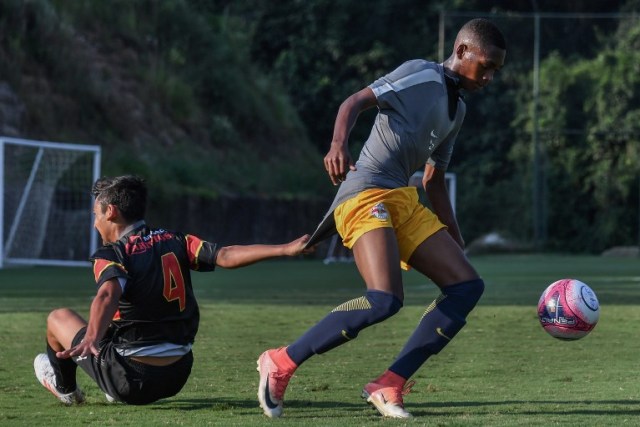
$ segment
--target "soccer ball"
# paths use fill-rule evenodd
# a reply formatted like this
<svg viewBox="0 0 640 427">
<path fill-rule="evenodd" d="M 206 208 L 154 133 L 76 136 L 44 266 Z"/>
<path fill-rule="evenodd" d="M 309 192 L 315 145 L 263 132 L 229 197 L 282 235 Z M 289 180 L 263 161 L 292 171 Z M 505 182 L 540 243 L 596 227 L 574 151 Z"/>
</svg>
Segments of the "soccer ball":
<svg viewBox="0 0 640 427">
<path fill-rule="evenodd" d="M 542 294 L 538 303 L 538 318 L 545 331 L 554 337 L 563 340 L 577 340 L 587 335 L 597 324 L 600 312 L 598 300 L 593 290 L 583 282 L 573 279 L 561 279 L 548 286 Z"/>
</svg>

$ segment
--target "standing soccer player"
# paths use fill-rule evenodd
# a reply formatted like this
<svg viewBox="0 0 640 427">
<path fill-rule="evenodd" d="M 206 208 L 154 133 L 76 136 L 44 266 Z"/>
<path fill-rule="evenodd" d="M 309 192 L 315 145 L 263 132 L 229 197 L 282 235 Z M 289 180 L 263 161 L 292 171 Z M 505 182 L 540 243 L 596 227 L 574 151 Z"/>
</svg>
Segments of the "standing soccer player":
<svg viewBox="0 0 640 427">
<path fill-rule="evenodd" d="M 211 271 L 217 267 L 236 268 L 277 256 L 295 256 L 304 252 L 308 236 L 303 236 L 289 243 L 280 245 L 254 245 L 221 247 L 191 235 L 148 227 L 144 220 L 146 206 L 147 188 L 143 180 L 133 175 L 98 179 L 91 190 L 95 200 L 93 209 L 94 225 L 105 243 L 92 257 L 94 274 L 98 290 L 90 308 L 88 324 L 77 312 L 64 308 L 52 311 L 47 318 L 47 352 L 37 356 L 33 364 L 39 382 L 65 404 L 81 403 L 86 399 L 76 383 L 76 371 L 78 364 L 97 383 L 109 400 L 139 405 L 146 404 L 177 394 L 188 380 L 193 362 L 192 347 L 199 325 L 199 311 L 192 287 L 190 270 Z"/>
<path fill-rule="evenodd" d="M 333 203 L 311 240 L 310 245 L 337 229 L 346 246 L 353 249 L 356 264 L 367 286 L 366 295 L 343 303 L 289 346 L 265 351 L 258 359 L 259 382 L 258 397 L 264 413 L 271 418 L 282 415 L 285 390 L 294 371 L 311 356 L 323 353 L 356 338 L 361 330 L 386 319 L 398 312 L 403 304 L 403 287 L 400 267 L 411 267 L 428 277 L 440 288 L 441 294 L 425 311 L 416 329 L 397 357 L 385 372 L 364 386 L 362 394 L 383 416 L 405 418 L 412 416 L 404 409 L 403 396 L 411 388 L 407 381 L 431 356 L 441 351 L 461 329 L 483 293 L 484 283 L 463 252 L 464 245 L 445 186 L 445 172 L 450 161 L 455 141 L 465 115 L 465 105 L 458 90 L 476 91 L 490 83 L 505 61 L 506 43 L 500 30 L 487 19 L 473 19 L 465 24 L 457 34 L 452 54 L 443 64 L 414 59 L 347 98 L 340 106 L 335 123 L 331 147 L 323 162 L 333 184 L 341 184 Z M 377 106 L 378 112 L 371 133 L 355 166 L 349 156 L 348 137 L 361 111 Z M 423 167 L 424 171 L 423 185 L 434 212 L 420 205 L 416 188 L 408 185 L 411 174 Z"/>
</svg>

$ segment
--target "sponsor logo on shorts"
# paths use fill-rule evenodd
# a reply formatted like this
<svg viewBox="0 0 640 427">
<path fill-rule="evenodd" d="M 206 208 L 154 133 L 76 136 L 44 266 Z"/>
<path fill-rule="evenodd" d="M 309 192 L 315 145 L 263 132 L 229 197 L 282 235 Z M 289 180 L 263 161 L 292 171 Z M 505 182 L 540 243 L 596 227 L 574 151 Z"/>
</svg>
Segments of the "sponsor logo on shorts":
<svg viewBox="0 0 640 427">
<path fill-rule="evenodd" d="M 383 221 L 388 219 L 389 215 L 383 203 L 377 203 L 371 210 L 371 215 L 376 218 Z"/>
</svg>

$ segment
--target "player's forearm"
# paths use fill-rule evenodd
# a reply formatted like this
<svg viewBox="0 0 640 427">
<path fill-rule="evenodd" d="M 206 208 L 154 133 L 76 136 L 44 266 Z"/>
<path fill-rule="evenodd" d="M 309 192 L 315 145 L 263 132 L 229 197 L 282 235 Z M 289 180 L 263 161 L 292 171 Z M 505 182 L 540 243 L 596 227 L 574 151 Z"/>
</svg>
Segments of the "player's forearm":
<svg viewBox="0 0 640 427">
<path fill-rule="evenodd" d="M 451 203 L 446 192 L 446 190 L 442 191 L 435 190 L 427 186 L 427 196 L 433 209 L 433 211 L 442 223 L 447 226 L 447 230 L 460 247 L 464 249 L 465 245 L 464 240 L 462 237 Z"/>
<path fill-rule="evenodd" d="M 118 308 L 119 299 L 121 292 L 120 285 L 114 280 L 102 285 L 99 290 L 91 305 L 89 319 L 85 336 L 85 340 L 98 342 L 102 339 L 112 319 Z"/>
<path fill-rule="evenodd" d="M 335 122 L 333 135 L 331 144 L 340 148 L 347 146 L 348 144 L 349 135 L 358 118 L 359 112 L 353 108 L 353 103 L 347 99 L 340 107 Z"/>
<path fill-rule="evenodd" d="M 219 250 L 216 259 L 216 264 L 221 267 L 231 269 L 246 266 L 264 260 L 287 255 L 286 249 L 286 245 L 241 245 L 224 247 Z"/>
</svg>

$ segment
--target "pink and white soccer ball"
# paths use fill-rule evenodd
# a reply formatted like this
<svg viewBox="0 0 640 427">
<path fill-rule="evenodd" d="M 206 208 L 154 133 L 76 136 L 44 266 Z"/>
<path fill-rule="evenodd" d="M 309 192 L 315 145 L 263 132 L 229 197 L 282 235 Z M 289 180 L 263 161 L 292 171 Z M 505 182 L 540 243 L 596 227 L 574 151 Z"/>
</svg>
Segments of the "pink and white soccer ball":
<svg viewBox="0 0 640 427">
<path fill-rule="evenodd" d="M 595 293 L 589 286 L 579 280 L 571 279 L 563 279 L 555 282 L 547 287 L 541 296 L 538 303 L 538 318 L 545 331 L 554 337 L 563 340 L 577 340 L 587 335 L 596 325 L 599 319 L 600 311 L 599 302 Z"/>
</svg>

